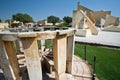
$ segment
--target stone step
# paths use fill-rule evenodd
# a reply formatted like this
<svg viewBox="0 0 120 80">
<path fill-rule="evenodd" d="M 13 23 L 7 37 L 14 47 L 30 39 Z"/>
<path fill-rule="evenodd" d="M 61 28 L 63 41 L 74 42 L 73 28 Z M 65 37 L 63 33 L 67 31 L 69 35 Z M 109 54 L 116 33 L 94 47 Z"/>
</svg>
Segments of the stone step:
<svg viewBox="0 0 120 80">
<path fill-rule="evenodd" d="M 23 54 L 18 54 L 17 56 L 18 60 L 21 59 L 25 58 L 25 55 Z"/>
</svg>

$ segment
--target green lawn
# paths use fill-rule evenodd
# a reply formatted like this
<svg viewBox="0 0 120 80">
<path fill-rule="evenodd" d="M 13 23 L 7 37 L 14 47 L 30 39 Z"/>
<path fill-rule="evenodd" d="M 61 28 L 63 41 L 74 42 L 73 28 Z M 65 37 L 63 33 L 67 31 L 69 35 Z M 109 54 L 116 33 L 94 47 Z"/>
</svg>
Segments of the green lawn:
<svg viewBox="0 0 120 80">
<path fill-rule="evenodd" d="M 97 77 L 101 80 L 120 80 L 120 50 L 105 48 L 101 47 L 91 46 L 87 45 L 86 47 L 87 51 L 87 60 L 91 66 L 92 64 L 93 66 L 93 57 L 96 56 L 96 73 Z M 75 47 L 75 55 L 76 55 L 84 59 L 84 45 L 76 44 Z"/>
<path fill-rule="evenodd" d="M 51 41 L 50 40 L 46 40 L 46 48 L 50 48 L 51 46 Z M 42 48 L 41 47 L 41 41 L 39 39 L 38 44 L 38 49 Z"/>
</svg>

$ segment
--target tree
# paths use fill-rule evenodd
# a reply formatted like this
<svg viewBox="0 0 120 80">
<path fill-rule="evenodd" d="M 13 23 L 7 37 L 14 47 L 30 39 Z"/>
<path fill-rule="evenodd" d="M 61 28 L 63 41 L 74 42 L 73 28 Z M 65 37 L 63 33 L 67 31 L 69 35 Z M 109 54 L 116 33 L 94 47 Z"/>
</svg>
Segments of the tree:
<svg viewBox="0 0 120 80">
<path fill-rule="evenodd" d="M 1 22 L 2 22 L 1 18 L 0 21 Z"/>
<path fill-rule="evenodd" d="M 11 24 L 13 20 L 8 19 L 4 21 L 10 25 Z"/>
<path fill-rule="evenodd" d="M 12 23 L 11 26 L 12 28 L 20 26 L 19 25 L 19 23 Z"/>
<path fill-rule="evenodd" d="M 68 22 L 68 24 L 72 22 L 72 17 L 66 16 L 65 15 L 63 19 L 67 24 Z"/>
<path fill-rule="evenodd" d="M 53 23 L 54 26 L 57 22 L 59 22 L 60 19 L 58 17 L 54 16 L 51 16 L 47 17 L 47 22 L 52 23 Z"/>
<path fill-rule="evenodd" d="M 14 15 L 12 15 L 12 19 L 18 21 L 20 21 L 24 23 L 33 22 L 33 19 L 30 15 L 26 14 L 18 13 Z"/>
</svg>

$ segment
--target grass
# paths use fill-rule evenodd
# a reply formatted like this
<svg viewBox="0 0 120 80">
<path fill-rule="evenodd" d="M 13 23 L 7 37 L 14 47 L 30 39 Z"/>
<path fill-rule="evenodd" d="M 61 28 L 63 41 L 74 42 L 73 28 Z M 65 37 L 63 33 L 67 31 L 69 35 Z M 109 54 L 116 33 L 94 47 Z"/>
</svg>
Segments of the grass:
<svg viewBox="0 0 120 80">
<path fill-rule="evenodd" d="M 49 40 L 45 40 L 46 44 L 46 46 L 45 44 L 46 48 L 50 48 L 51 46 L 51 41 Z M 39 39 L 38 44 L 38 49 L 41 49 L 41 41 Z"/>
<path fill-rule="evenodd" d="M 87 58 L 86 56 L 88 62 L 91 66 L 92 68 L 93 66 L 93 57 L 96 56 L 96 73 L 97 77 L 101 80 L 119 80 L 120 78 L 119 74 L 120 76 L 120 50 L 113 49 L 101 47 L 91 46 L 87 45 L 86 48 L 87 52 L 86 50 L 87 56 L 86 54 Z M 76 44 L 75 45 L 75 52 L 74 54 L 82 58 L 83 60 L 84 58 L 84 45 Z M 50 40 L 46 40 L 46 44 L 47 48 L 49 48 L 51 44 L 50 45 Z M 38 44 L 39 49 L 40 49 L 40 45 L 41 45 L 39 41 Z"/>
<path fill-rule="evenodd" d="M 89 63 L 93 68 L 93 57 L 96 56 L 96 73 L 97 77 L 101 80 L 120 80 L 120 50 L 105 48 L 101 47 L 91 46 L 87 45 L 86 47 L 87 53 L 87 58 L 86 56 L 88 63 L 89 61 Z M 75 55 L 76 55 L 84 59 L 84 45 L 76 44 L 75 47 Z"/>
</svg>

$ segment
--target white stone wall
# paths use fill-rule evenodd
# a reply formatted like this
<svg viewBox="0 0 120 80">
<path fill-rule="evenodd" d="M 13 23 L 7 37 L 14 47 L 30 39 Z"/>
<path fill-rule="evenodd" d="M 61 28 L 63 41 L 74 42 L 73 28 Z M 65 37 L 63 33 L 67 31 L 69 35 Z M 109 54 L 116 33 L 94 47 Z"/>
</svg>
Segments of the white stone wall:
<svg viewBox="0 0 120 80">
<path fill-rule="evenodd" d="M 9 24 L 7 23 L 0 23 L 0 29 L 8 28 Z"/>
</svg>

